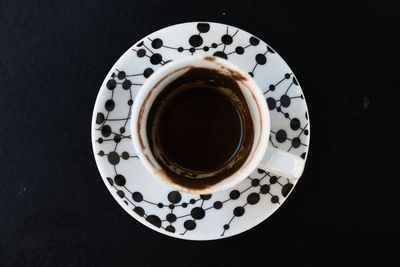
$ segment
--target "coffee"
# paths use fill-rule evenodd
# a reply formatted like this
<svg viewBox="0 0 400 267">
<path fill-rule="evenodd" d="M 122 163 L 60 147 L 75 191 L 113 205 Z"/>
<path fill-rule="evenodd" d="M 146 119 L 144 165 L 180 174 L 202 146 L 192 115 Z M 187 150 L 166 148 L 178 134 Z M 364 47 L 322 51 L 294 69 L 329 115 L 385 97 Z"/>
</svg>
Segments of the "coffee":
<svg viewBox="0 0 400 267">
<path fill-rule="evenodd" d="M 153 155 L 171 180 L 188 188 L 203 188 L 217 183 L 234 172 L 242 166 L 251 150 L 253 141 L 253 124 L 248 106 L 239 86 L 237 80 L 246 78 L 234 74 L 228 75 L 212 69 L 200 68 L 191 68 L 184 74 L 167 85 L 156 98 L 150 109 L 147 121 L 147 136 Z"/>
</svg>

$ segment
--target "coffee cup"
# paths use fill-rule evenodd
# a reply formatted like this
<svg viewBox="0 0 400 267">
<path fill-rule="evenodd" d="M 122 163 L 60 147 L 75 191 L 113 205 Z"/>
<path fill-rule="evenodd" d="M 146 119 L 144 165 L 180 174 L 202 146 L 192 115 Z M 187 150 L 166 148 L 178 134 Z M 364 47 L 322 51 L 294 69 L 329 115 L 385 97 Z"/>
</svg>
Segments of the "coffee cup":
<svg viewBox="0 0 400 267">
<path fill-rule="evenodd" d="M 133 105 L 131 119 L 131 135 L 136 152 L 143 165 L 157 179 L 176 190 L 196 194 L 209 194 L 229 189 L 244 180 L 257 168 L 291 179 L 299 179 L 303 171 L 306 162 L 298 156 L 276 148 L 269 144 L 270 130 L 270 114 L 263 94 L 256 82 L 244 71 L 232 63 L 220 58 L 212 57 L 192 56 L 167 63 L 148 78 L 138 92 Z"/>
</svg>

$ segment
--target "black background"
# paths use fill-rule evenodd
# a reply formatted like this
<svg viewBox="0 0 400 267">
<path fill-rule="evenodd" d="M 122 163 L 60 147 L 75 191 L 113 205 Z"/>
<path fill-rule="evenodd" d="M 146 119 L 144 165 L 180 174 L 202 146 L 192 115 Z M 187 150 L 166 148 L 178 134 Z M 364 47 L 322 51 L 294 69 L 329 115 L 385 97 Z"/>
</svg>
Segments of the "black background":
<svg viewBox="0 0 400 267">
<path fill-rule="evenodd" d="M 386 265 L 395 263 L 397 244 L 388 245 L 399 237 L 396 201 L 399 169 L 394 167 L 399 139 L 398 95 L 399 87 L 398 72 L 400 9 L 393 4 L 380 1 L 338 4 L 333 1 L 321 1 L 311 4 L 304 1 L 153 1 L 138 0 L 130 1 L 0 1 L 0 265 L 7 266 L 92 266 L 101 266 L 202 265 L 233 266 L 241 264 L 245 266 L 267 266 Z M 90 139 L 90 123 L 97 92 L 106 74 L 117 59 L 136 41 L 154 31 L 169 25 L 196 20 L 222 22 L 244 29 L 266 41 L 287 61 L 299 80 L 306 96 L 311 120 L 311 146 L 305 173 L 287 202 L 268 220 L 245 233 L 219 241 L 197 242 L 174 239 L 150 230 L 129 216 L 114 200 L 102 182 L 94 161 Z"/>
</svg>

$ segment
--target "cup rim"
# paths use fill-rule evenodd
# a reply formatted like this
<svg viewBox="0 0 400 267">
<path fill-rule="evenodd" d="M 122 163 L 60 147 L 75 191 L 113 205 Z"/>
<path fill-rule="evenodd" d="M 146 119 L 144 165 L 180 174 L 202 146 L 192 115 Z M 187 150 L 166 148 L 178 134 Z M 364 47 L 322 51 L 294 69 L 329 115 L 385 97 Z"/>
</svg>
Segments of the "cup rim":
<svg viewBox="0 0 400 267">
<path fill-rule="evenodd" d="M 256 169 L 263 157 L 267 148 L 270 132 L 270 114 L 265 100 L 260 88 L 250 75 L 234 64 L 224 59 L 210 56 L 192 56 L 174 60 L 156 71 L 147 79 L 138 92 L 132 107 L 130 124 L 132 140 L 136 152 L 141 162 L 150 173 L 156 178 L 168 186 L 180 191 L 196 194 L 210 194 L 226 190 L 236 185 L 245 179 Z M 254 100 L 260 115 L 260 135 L 257 144 L 253 143 L 256 147 L 248 156 L 244 164 L 232 174 L 219 182 L 209 187 L 201 189 L 190 189 L 172 182 L 161 170 L 162 168 L 155 159 L 148 145 L 147 136 L 140 133 L 143 127 L 142 122 L 148 119 L 143 117 L 146 107 L 152 105 L 152 101 L 148 103 L 153 91 L 158 88 L 163 81 L 176 72 L 193 67 L 199 67 L 200 62 L 205 63 L 219 70 L 225 69 L 229 71 L 233 70 L 247 79 L 241 81 L 242 85 L 238 85 L 243 92 L 243 86 L 249 90 Z"/>
</svg>

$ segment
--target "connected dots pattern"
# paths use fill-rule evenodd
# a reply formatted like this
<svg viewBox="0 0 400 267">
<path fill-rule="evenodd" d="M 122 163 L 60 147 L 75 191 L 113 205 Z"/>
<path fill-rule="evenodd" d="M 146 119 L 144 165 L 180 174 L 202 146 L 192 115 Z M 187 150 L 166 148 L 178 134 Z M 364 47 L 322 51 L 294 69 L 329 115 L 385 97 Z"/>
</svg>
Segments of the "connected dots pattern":
<svg viewBox="0 0 400 267">
<path fill-rule="evenodd" d="M 244 181 L 230 190 L 209 195 L 194 195 L 172 190 L 151 176 L 140 163 L 132 144 L 129 124 L 132 106 L 137 92 L 148 77 L 159 68 L 174 59 L 194 55 L 211 55 L 227 59 L 238 65 L 252 76 L 263 91 L 271 116 L 271 125 L 270 145 L 288 151 L 306 159 L 309 142 L 309 125 L 308 112 L 303 93 L 294 74 L 280 56 L 269 46 L 258 38 L 238 28 L 218 23 L 194 22 L 167 27 L 147 36 L 129 49 L 118 61 L 107 76 L 100 90 L 93 113 L 92 138 L 96 160 L 102 177 L 113 195 L 130 214 L 142 223 L 160 232 L 180 238 L 191 239 L 215 239 L 240 233 L 256 225 L 274 212 L 283 203 L 297 182 L 257 169 Z"/>
</svg>

